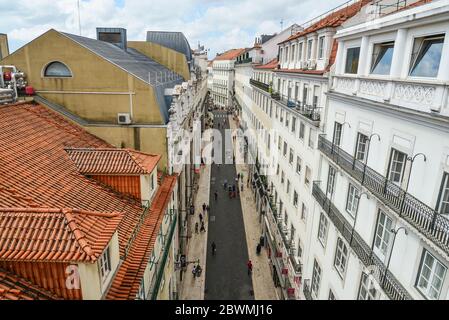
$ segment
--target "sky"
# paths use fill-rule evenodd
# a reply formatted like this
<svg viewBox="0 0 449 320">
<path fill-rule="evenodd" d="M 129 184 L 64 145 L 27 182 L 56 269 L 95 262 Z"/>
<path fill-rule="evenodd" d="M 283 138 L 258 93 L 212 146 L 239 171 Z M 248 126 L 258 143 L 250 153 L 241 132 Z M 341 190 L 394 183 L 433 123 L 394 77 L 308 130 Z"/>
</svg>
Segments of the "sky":
<svg viewBox="0 0 449 320">
<path fill-rule="evenodd" d="M 213 58 L 218 53 L 233 48 L 251 47 L 257 35 L 278 33 L 281 29 L 281 20 L 285 28 L 294 23 L 301 24 L 345 2 L 344 0 L 179 0 L 79 0 L 80 12 L 80 20 L 78 16 L 78 0 L 44 0 L 22 1 L 0 0 L 0 33 L 7 33 L 11 53 L 51 28 L 69 33 L 80 34 L 79 19 L 81 23 L 81 35 L 94 38 L 96 34 L 96 27 L 126 27 L 128 40 L 145 40 L 147 30 L 180 31 L 184 33 L 192 48 L 196 48 L 199 42 L 209 50 L 209 58 Z"/>
</svg>

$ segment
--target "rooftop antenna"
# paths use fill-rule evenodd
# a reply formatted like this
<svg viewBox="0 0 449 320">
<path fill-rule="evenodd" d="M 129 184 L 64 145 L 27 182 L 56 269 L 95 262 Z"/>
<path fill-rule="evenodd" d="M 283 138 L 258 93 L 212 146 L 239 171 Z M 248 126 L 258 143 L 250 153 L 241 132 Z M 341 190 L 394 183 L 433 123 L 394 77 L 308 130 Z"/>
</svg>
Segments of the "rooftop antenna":
<svg viewBox="0 0 449 320">
<path fill-rule="evenodd" d="M 77 1 L 78 17 L 79 33 L 80 37 L 81 35 L 81 24 L 80 9 L 80 0 Z"/>
<path fill-rule="evenodd" d="M 281 31 L 282 33 L 283 28 L 283 24 L 284 22 L 282 18 L 280 22 Z"/>
</svg>

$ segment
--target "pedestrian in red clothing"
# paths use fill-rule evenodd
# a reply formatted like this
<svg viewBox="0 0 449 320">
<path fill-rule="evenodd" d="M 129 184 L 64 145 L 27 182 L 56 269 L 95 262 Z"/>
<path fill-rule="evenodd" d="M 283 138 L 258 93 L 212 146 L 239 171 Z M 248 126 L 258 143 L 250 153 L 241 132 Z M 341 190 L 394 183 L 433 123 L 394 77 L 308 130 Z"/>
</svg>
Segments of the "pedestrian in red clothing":
<svg viewBox="0 0 449 320">
<path fill-rule="evenodd" d="M 248 271 L 248 275 L 251 275 L 253 266 L 251 260 L 249 260 L 247 264 Z"/>
</svg>

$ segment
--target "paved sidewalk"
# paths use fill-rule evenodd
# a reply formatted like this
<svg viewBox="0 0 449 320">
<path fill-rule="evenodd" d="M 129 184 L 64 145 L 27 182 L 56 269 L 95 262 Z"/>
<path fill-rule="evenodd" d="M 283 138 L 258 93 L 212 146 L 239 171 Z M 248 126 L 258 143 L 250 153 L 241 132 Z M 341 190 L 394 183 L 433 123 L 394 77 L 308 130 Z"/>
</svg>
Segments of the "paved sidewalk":
<svg viewBox="0 0 449 320">
<path fill-rule="evenodd" d="M 272 277 L 269 264 L 269 259 L 265 250 L 261 250 L 259 257 L 256 252 L 256 247 L 259 242 L 260 237 L 262 233 L 262 225 L 259 219 L 259 215 L 256 211 L 255 206 L 255 198 L 250 188 L 248 188 L 246 183 L 248 176 L 248 166 L 245 164 L 236 164 L 237 173 L 243 174 L 244 190 L 241 194 L 241 199 L 244 222 L 249 257 L 253 264 L 253 283 L 254 295 L 256 300 L 277 300 L 279 299 Z M 231 129 L 237 129 L 236 122 L 229 115 L 229 121 Z"/>
<path fill-rule="evenodd" d="M 193 277 L 192 271 L 194 264 L 188 264 L 181 286 L 180 299 L 183 300 L 204 300 L 205 277 L 206 273 L 206 259 L 208 224 L 209 221 L 207 213 L 203 214 L 206 232 L 195 233 L 195 224 L 197 221 L 200 229 L 200 225 L 199 214 L 202 213 L 202 207 L 203 203 L 209 204 L 210 182 L 211 165 L 207 165 L 201 168 L 197 194 L 194 205 L 195 205 L 195 213 L 190 220 L 190 230 L 192 230 L 191 237 L 188 242 L 187 247 L 187 261 L 195 261 L 199 259 L 202 270 L 201 276 L 197 278 Z"/>
</svg>

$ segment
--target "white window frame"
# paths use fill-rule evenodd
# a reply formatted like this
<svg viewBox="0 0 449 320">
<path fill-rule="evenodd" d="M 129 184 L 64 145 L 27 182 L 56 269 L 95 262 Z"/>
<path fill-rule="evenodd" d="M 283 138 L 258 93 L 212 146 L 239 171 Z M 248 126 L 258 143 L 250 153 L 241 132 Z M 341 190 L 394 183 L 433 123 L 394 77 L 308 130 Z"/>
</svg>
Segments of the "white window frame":
<svg viewBox="0 0 449 320">
<path fill-rule="evenodd" d="M 329 222 L 326 216 L 323 212 L 321 212 L 320 217 L 317 237 L 319 241 L 322 245 L 324 247 L 326 247 L 327 238 L 328 232 Z"/>
<path fill-rule="evenodd" d="M 337 240 L 336 250 L 335 255 L 334 262 L 334 266 L 336 269 L 338 274 L 343 278 L 344 275 L 346 271 L 347 263 L 348 265 L 349 252 L 348 247 L 344 241 L 339 237 Z"/>
<path fill-rule="evenodd" d="M 351 183 L 349 183 L 348 188 L 347 198 L 346 205 L 346 210 L 354 219 L 358 205 L 360 193 L 358 189 Z"/>
<path fill-rule="evenodd" d="M 424 249 L 423 251 L 421 263 L 417 278 L 416 287 L 427 299 L 431 300 L 435 300 L 439 298 L 444 282 L 447 270 L 447 267 L 428 251 Z M 436 267 L 438 265 L 443 268 L 443 276 L 436 275 Z M 437 291 L 434 285 L 433 285 L 435 281 L 435 277 L 437 276 L 440 283 L 440 286 Z M 428 279 L 425 279 L 423 273 L 424 268 L 426 268 L 430 271 Z M 420 282 L 423 277 L 427 283 L 427 287 L 420 286 Z M 430 257 L 432 260 L 432 265 L 427 265 L 426 260 L 427 257 Z M 431 289 L 435 290 L 437 296 L 431 296 L 430 291 Z"/>
<path fill-rule="evenodd" d="M 378 256 L 382 259 L 385 259 L 389 250 L 391 241 L 393 235 L 391 231 L 394 225 L 393 219 L 388 216 L 383 210 L 379 209 L 376 226 L 374 237 L 373 250 L 377 256 Z"/>
<path fill-rule="evenodd" d="M 107 279 L 112 270 L 112 268 L 110 256 L 110 247 L 108 246 L 103 252 L 99 259 L 99 265 L 100 277 L 103 284 Z"/>
</svg>

